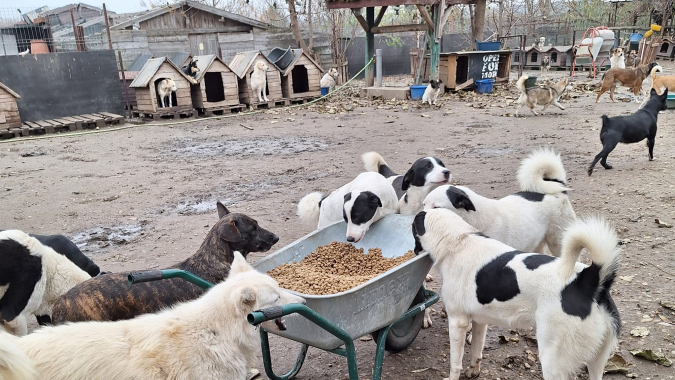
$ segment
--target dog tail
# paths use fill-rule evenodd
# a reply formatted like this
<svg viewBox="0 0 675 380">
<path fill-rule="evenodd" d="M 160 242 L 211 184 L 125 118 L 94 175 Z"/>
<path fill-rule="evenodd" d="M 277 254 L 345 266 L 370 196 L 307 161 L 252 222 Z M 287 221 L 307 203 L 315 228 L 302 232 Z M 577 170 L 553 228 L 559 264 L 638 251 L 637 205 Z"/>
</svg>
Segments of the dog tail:
<svg viewBox="0 0 675 380">
<path fill-rule="evenodd" d="M 322 192 L 313 192 L 303 197 L 298 204 L 297 210 L 297 214 L 300 218 L 302 222 L 315 227 L 318 225 L 320 213 L 320 203 L 323 198 Z"/>
<path fill-rule="evenodd" d="M 517 176 L 520 187 L 522 191 L 528 191 L 546 194 L 555 194 L 570 190 L 566 185 L 566 173 L 560 155 L 547 148 L 540 148 L 531 153 L 521 164 Z"/>
<path fill-rule="evenodd" d="M 662 67 L 659 65 L 657 65 L 653 67 L 651 71 L 651 78 L 653 83 L 656 78 L 656 72 L 658 72 L 662 73 L 663 71 Z"/>
<path fill-rule="evenodd" d="M 518 79 L 517 83 L 517 87 L 521 93 L 525 94 L 527 93 L 525 85 L 525 81 L 530 77 L 524 74 Z"/>
<path fill-rule="evenodd" d="M 25 380 L 33 380 L 37 378 L 37 373 L 33 364 L 29 357 L 12 341 L 13 337 L 6 333 L 0 331 L 0 379 Z"/>
<path fill-rule="evenodd" d="M 376 172 L 382 175 L 386 178 L 388 178 L 396 175 L 387 164 L 384 159 L 379 153 L 375 152 L 366 152 L 361 157 L 364 164 L 364 167 L 367 172 Z"/>
<path fill-rule="evenodd" d="M 594 284 L 592 291 L 595 294 L 603 289 L 608 291 L 613 281 L 619 265 L 620 254 L 617 235 L 614 228 L 605 220 L 599 217 L 590 217 L 577 220 L 566 229 L 562 241 L 562 247 L 558 270 L 560 278 L 565 284 L 575 273 L 575 266 L 582 250 L 586 248 L 590 253 L 592 264 L 579 273 L 579 277 L 584 276 L 584 280 Z"/>
</svg>

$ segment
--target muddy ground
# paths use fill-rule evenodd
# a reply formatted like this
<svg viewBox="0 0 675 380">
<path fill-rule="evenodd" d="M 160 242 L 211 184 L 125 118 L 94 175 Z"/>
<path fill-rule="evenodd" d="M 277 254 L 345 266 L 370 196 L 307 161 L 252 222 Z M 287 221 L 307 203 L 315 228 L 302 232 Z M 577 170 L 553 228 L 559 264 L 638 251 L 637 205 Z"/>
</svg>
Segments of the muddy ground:
<svg viewBox="0 0 675 380">
<path fill-rule="evenodd" d="M 651 349 L 675 358 L 675 312 L 659 305 L 661 301 L 675 301 L 675 268 L 673 261 L 673 229 L 660 227 L 654 219 L 675 225 L 675 142 L 673 110 L 660 115 L 654 162 L 648 162 L 645 143 L 619 146 L 609 157 L 614 170 L 597 169 L 592 178 L 586 175 L 587 166 L 601 147 L 598 139 L 601 114 L 613 116 L 636 111 L 637 105 L 624 102 L 610 103 L 606 94 L 598 105 L 594 104 L 595 94 L 579 85 L 565 95 L 565 110 L 551 109 L 535 118 L 526 110 L 520 118 L 512 117 L 515 108 L 508 103 L 518 97 L 512 85 L 491 95 L 447 94 L 439 99 L 440 106 L 431 108 L 412 102 L 365 101 L 349 94 L 309 109 L 297 109 L 219 120 L 198 120 L 182 125 L 144 126 L 115 132 L 35 141 L 12 141 L 0 144 L 0 226 L 44 234 L 62 233 L 72 237 L 105 271 L 162 268 L 193 254 L 216 219 L 215 202 L 220 199 L 233 211 L 246 213 L 282 238 L 275 248 L 280 248 L 311 231 L 298 223 L 295 213 L 296 201 L 312 190 L 331 191 L 352 179 L 363 169 L 359 155 L 372 149 L 381 153 L 395 170 L 403 173 L 419 156 L 439 156 L 452 171 L 453 183 L 469 186 L 480 194 L 497 198 L 518 191 L 515 174 L 520 161 L 537 146 L 550 146 L 562 154 L 571 188 L 570 196 L 578 215 L 601 214 L 613 221 L 625 246 L 620 276 L 612 291 L 624 322 L 618 353 L 630 363 L 629 372 L 642 379 L 673 379 L 673 369 L 631 356 L 629 349 Z M 437 304 L 433 309 L 434 327 L 422 331 L 408 351 L 385 357 L 383 379 L 442 379 L 449 373 L 447 325 Z M 490 327 L 481 379 L 542 378 L 533 333 Z M 298 379 L 345 379 L 347 373 L 346 360 L 312 348 Z M 276 367 L 280 373 L 293 363 L 297 345 L 274 338 L 272 344 Z M 373 340 L 358 340 L 359 372 L 364 380 L 370 376 L 375 350 Z M 649 335 L 638 338 L 629 333 L 638 326 L 649 330 Z M 268 253 L 249 254 L 252 263 Z M 438 277 L 428 285 L 436 291 L 440 286 Z M 623 378 L 625 374 L 612 374 L 606 378 Z"/>
</svg>

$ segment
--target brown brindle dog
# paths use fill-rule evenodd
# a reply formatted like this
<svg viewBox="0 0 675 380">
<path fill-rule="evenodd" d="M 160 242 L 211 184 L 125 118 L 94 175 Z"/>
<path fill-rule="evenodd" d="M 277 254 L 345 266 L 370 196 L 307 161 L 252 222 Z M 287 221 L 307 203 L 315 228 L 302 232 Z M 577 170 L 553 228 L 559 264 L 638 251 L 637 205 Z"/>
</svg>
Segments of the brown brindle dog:
<svg viewBox="0 0 675 380">
<path fill-rule="evenodd" d="M 654 61 L 648 65 L 640 65 L 636 68 L 629 69 L 613 68 L 609 69 L 603 76 L 601 84 L 601 89 L 596 99 L 596 104 L 602 94 L 609 90 L 610 92 L 610 98 L 614 103 L 615 101 L 613 97 L 615 89 L 619 85 L 626 87 L 631 88 L 634 94 L 633 102 L 637 102 L 637 96 L 642 86 L 643 81 L 650 75 L 650 71 L 658 64 Z"/>
<path fill-rule="evenodd" d="M 53 310 L 52 319 L 54 324 L 82 321 L 112 321 L 130 319 L 142 314 L 153 313 L 174 304 L 198 298 L 205 291 L 199 287 L 181 279 L 170 279 L 134 284 L 130 284 L 127 279 L 128 273 L 116 273 L 95 277 L 78 285 L 59 298 Z M 228 276 L 235 251 L 239 251 L 244 257 L 251 252 L 263 252 L 268 250 L 279 240 L 278 236 L 258 226 L 257 221 L 245 215 L 237 213 L 230 213 L 219 201 L 217 204 L 219 220 L 210 231 L 196 254 L 184 261 L 168 268 L 186 270 L 214 284 L 224 281 Z"/>
</svg>

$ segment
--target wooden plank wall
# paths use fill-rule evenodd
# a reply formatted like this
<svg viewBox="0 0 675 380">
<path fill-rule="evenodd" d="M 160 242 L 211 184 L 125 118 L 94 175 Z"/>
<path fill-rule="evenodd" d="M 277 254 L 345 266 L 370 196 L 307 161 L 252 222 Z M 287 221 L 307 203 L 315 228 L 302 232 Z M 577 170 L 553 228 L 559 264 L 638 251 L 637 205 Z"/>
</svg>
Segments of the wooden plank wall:
<svg viewBox="0 0 675 380">
<path fill-rule="evenodd" d="M 223 85 L 225 100 L 220 102 L 207 102 L 205 87 L 203 84 L 205 76 L 202 78 L 199 96 L 202 105 L 197 108 L 212 108 L 240 104 L 238 85 L 237 76 L 228 68 L 220 62 L 215 60 L 205 72 L 217 72 L 221 73 Z"/>
<path fill-rule="evenodd" d="M 141 53 L 150 53 L 148 39 L 145 31 L 141 30 L 111 30 L 111 38 L 113 45 L 113 49 L 122 52 L 122 58 L 125 69 L 131 66 Z M 116 66 L 119 68 L 119 61 Z"/>
<path fill-rule="evenodd" d="M 156 99 L 154 95 L 154 91 L 151 91 L 150 86 L 144 88 L 133 88 L 130 90 L 134 90 L 137 104 L 137 109 L 140 111 L 155 112 L 157 108 L 157 103 Z"/>
<path fill-rule="evenodd" d="M 0 88 L 0 129 L 19 127 L 21 126 L 21 121 L 15 97 L 4 90 L 5 89 Z"/>
</svg>

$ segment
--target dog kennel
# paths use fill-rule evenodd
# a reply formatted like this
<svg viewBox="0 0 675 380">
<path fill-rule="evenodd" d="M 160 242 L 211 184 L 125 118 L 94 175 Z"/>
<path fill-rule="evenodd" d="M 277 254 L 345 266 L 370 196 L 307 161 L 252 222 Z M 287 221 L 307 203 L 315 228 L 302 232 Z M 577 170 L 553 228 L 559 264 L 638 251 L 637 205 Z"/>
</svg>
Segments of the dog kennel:
<svg viewBox="0 0 675 380">
<path fill-rule="evenodd" d="M 191 96 L 191 84 L 197 84 L 196 80 L 186 75 L 166 57 L 148 59 L 138 73 L 132 82 L 129 87 L 134 89 L 137 102 L 137 110 L 133 113 L 137 116 L 148 116 L 152 117 L 157 116 L 171 115 L 175 116 L 179 115 L 191 116 L 193 108 Z M 171 93 L 172 101 L 172 107 L 164 107 L 157 90 L 157 85 L 160 80 L 167 79 L 171 79 L 175 82 L 177 91 Z"/>
<path fill-rule="evenodd" d="M 667 38 L 663 38 L 663 41 L 656 55 L 657 59 L 666 59 L 672 61 L 675 57 L 675 42 Z"/>
<path fill-rule="evenodd" d="M 240 106 L 238 86 L 238 78 L 220 58 L 213 54 L 196 56 L 192 58 L 197 64 L 199 70 L 195 77 L 197 84 L 191 84 L 191 91 L 193 107 L 202 113 L 210 115 L 214 112 L 232 109 Z"/>
<path fill-rule="evenodd" d="M 17 93 L 2 83 L 0 81 L 0 131 L 4 132 L 10 129 L 19 128 L 21 127 L 21 121 L 18 108 L 17 101 L 20 97 Z"/>
<path fill-rule="evenodd" d="M 321 95 L 321 91 L 320 81 L 324 71 L 320 65 L 300 49 L 293 49 L 294 56 L 292 62 L 285 68 L 281 68 L 281 84 L 283 97 L 291 100 L 317 97 Z"/>
<path fill-rule="evenodd" d="M 287 104 L 282 93 L 280 70 L 258 50 L 246 52 L 237 53 L 232 60 L 229 67 L 237 76 L 238 80 L 239 101 L 243 104 L 254 106 L 263 106 L 272 107 L 279 103 Z M 259 102 L 257 95 L 254 94 L 251 88 L 251 78 L 255 65 L 259 62 L 264 62 L 267 66 L 266 79 L 267 77 L 266 92 L 269 102 Z"/>
<path fill-rule="evenodd" d="M 483 51 L 453 52 L 451 53 L 440 53 L 439 72 L 439 79 L 441 79 L 446 89 L 463 89 L 475 84 L 477 80 L 486 79 L 494 79 L 496 83 L 508 83 L 508 79 L 510 74 L 511 58 L 512 53 L 509 49 L 489 52 Z"/>
</svg>

